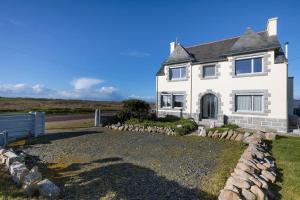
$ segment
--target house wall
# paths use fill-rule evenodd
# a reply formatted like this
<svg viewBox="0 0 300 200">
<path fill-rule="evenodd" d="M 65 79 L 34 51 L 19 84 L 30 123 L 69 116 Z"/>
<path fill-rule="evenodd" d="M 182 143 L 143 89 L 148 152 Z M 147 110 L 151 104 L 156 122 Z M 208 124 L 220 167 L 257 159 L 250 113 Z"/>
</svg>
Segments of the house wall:
<svg viewBox="0 0 300 200">
<path fill-rule="evenodd" d="M 200 103 L 201 96 L 207 93 L 214 93 L 219 99 L 219 111 L 220 119 L 225 115 L 228 121 L 228 122 L 237 124 L 242 127 L 249 128 L 272 129 L 283 132 L 287 130 L 288 103 L 287 100 L 287 63 L 278 64 L 274 64 L 274 52 L 272 51 L 256 54 L 264 56 L 263 61 L 264 74 L 257 76 L 234 77 L 234 60 L 238 57 L 228 57 L 228 61 L 215 63 L 217 66 L 218 72 L 216 77 L 212 79 L 201 79 L 201 70 L 204 64 L 189 65 L 189 76 L 186 81 L 168 82 L 168 66 L 164 68 L 166 76 L 157 76 L 157 89 L 158 93 L 169 91 L 186 91 L 187 103 L 186 108 L 184 111 L 185 116 L 190 116 L 199 121 Z M 265 112 L 262 114 L 242 114 L 234 112 L 234 96 L 235 92 L 259 92 L 264 94 L 265 102 Z M 164 110 L 158 107 L 158 115 L 162 116 L 168 113 L 178 113 L 178 111 L 170 110 Z"/>
</svg>

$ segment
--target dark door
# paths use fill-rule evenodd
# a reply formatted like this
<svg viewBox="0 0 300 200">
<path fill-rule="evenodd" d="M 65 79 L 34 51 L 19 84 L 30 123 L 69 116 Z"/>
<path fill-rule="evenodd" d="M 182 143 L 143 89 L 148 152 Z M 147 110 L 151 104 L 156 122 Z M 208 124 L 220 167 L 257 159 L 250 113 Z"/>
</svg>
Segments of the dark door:
<svg viewBox="0 0 300 200">
<path fill-rule="evenodd" d="M 202 118 L 207 119 L 215 119 L 217 118 L 218 100 L 216 96 L 212 94 L 207 94 L 202 97 L 202 110 L 201 108 L 202 114 Z"/>
</svg>

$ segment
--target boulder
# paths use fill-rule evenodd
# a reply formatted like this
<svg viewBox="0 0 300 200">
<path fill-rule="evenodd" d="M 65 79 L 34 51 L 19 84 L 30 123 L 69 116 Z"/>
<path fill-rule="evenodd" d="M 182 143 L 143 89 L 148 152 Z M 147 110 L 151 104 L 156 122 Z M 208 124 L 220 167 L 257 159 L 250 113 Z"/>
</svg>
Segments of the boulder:
<svg viewBox="0 0 300 200">
<path fill-rule="evenodd" d="M 275 133 L 267 132 L 269 133 L 265 133 L 265 139 L 268 140 L 275 140 L 276 138 L 276 133 Z"/>
<path fill-rule="evenodd" d="M 242 189 L 241 193 L 245 200 L 256 200 L 256 196 L 251 192 L 249 190 L 243 189 Z"/>
<path fill-rule="evenodd" d="M 207 136 L 206 129 L 204 127 L 200 132 L 200 134 L 199 135 L 203 137 L 206 137 Z"/>
<path fill-rule="evenodd" d="M 229 190 L 230 190 L 234 192 L 239 193 L 238 189 L 234 186 L 232 185 L 227 185 L 223 188 Z"/>
<path fill-rule="evenodd" d="M 253 174 L 253 177 L 261 183 L 261 186 L 259 183 L 258 185 L 256 184 L 259 188 L 263 188 L 267 190 L 268 190 L 268 186 L 267 182 L 260 177 L 255 174 Z"/>
<path fill-rule="evenodd" d="M 251 176 L 250 174 L 244 171 L 237 168 L 235 168 L 234 171 L 235 174 L 239 175 L 242 179 L 247 180 L 249 180 Z"/>
<path fill-rule="evenodd" d="M 226 139 L 230 139 L 233 134 L 233 130 L 229 130 L 227 135 Z"/>
<path fill-rule="evenodd" d="M 270 172 L 266 170 L 262 170 L 261 174 L 268 179 L 273 183 L 275 182 L 276 178 L 276 176 Z"/>
<path fill-rule="evenodd" d="M 262 189 L 261 190 L 258 186 L 254 185 L 252 187 L 251 185 L 250 191 L 254 194 L 256 195 L 257 199 L 258 200 L 266 200 L 266 196 Z"/>
<path fill-rule="evenodd" d="M 210 137 L 214 134 L 212 133 L 214 132 L 210 131 L 209 130 L 208 137 Z"/>
<path fill-rule="evenodd" d="M 267 168 L 266 166 L 260 163 L 257 163 L 256 165 L 259 169 L 264 170 L 268 169 Z"/>
<path fill-rule="evenodd" d="M 221 192 L 218 198 L 220 200 L 239 200 L 241 199 L 239 194 L 233 191 L 225 189 L 221 190 Z"/>
<path fill-rule="evenodd" d="M 29 174 L 24 177 L 23 184 L 24 193 L 29 196 L 31 196 L 35 194 L 37 192 L 38 188 L 37 183 L 41 181 L 42 180 L 42 176 L 40 172 L 38 170 L 37 166 L 34 166 L 29 172 Z"/>
<path fill-rule="evenodd" d="M 239 169 L 240 169 L 244 171 L 252 174 L 256 172 L 258 170 L 256 170 L 252 167 L 244 163 L 240 162 L 239 162 L 236 167 Z"/>
<path fill-rule="evenodd" d="M 218 130 L 217 130 L 213 133 L 212 138 L 217 138 L 218 136 Z"/>
<path fill-rule="evenodd" d="M 0 156 L 4 154 L 7 150 L 4 148 L 0 146 Z"/>
<path fill-rule="evenodd" d="M 237 137 L 238 134 L 235 130 L 230 138 L 230 140 L 235 140 L 236 136 Z"/>
<path fill-rule="evenodd" d="M 226 183 L 226 185 L 233 185 L 239 188 L 243 188 L 248 189 L 251 187 L 250 183 L 248 181 L 241 179 L 243 178 L 233 177 L 229 177 Z"/>
<path fill-rule="evenodd" d="M 224 131 L 221 136 L 220 139 L 222 139 L 226 138 L 226 137 L 228 133 L 228 131 Z"/>
<path fill-rule="evenodd" d="M 58 198 L 60 194 L 60 189 L 53 183 L 49 180 L 47 179 L 45 179 L 37 183 L 39 193 L 45 198 L 52 199 L 58 199 Z"/>
<path fill-rule="evenodd" d="M 13 162 L 18 161 L 19 158 L 18 157 L 14 152 L 10 151 L 6 151 L 3 155 L 3 158 L 4 156 L 6 166 L 9 168 L 9 167 Z"/>
<path fill-rule="evenodd" d="M 25 176 L 28 175 L 29 171 L 24 164 L 17 161 L 13 163 L 12 163 L 9 168 L 9 171 L 12 176 L 13 181 L 18 185 L 21 185 L 23 182 Z"/>
</svg>

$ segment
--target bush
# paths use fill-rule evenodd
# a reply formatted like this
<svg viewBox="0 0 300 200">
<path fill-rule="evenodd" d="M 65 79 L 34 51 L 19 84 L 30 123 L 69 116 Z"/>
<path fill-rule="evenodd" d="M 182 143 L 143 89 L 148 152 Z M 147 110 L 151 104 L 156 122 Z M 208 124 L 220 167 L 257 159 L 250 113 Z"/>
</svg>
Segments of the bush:
<svg viewBox="0 0 300 200">
<path fill-rule="evenodd" d="M 146 119 L 148 117 L 150 109 L 150 105 L 146 102 L 141 100 L 135 99 L 131 99 L 129 100 L 125 100 L 121 103 L 123 103 L 123 107 L 122 110 L 117 113 L 117 116 L 121 123 L 132 118 L 142 119 Z"/>
<path fill-rule="evenodd" d="M 171 119 L 161 118 L 159 118 L 155 120 L 151 120 L 145 119 L 145 120 L 134 118 L 131 119 L 126 121 L 125 123 L 128 124 L 136 125 L 137 124 L 141 125 L 145 127 L 151 127 L 155 126 L 160 127 L 166 127 L 174 129 L 176 133 L 180 135 L 184 135 L 192 131 L 197 129 L 198 125 L 197 124 L 194 120 L 190 119 L 183 119 L 177 118 L 177 120 L 176 121 L 173 117 L 172 120 L 173 121 L 167 121 Z"/>
</svg>

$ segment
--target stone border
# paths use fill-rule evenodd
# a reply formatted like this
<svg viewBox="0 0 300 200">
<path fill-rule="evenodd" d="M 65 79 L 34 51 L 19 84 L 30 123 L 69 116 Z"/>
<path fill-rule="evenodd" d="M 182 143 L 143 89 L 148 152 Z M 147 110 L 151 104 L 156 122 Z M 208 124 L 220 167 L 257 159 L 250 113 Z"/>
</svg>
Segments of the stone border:
<svg viewBox="0 0 300 200">
<path fill-rule="evenodd" d="M 60 189 L 53 183 L 47 179 L 42 179 L 42 175 L 39 171 L 37 166 L 34 166 L 30 171 L 25 165 L 25 154 L 20 152 L 20 155 L 16 154 L 13 150 L 9 149 L 9 150 L 4 148 L 0 146 L 0 164 L 4 164 L 8 171 L 12 177 L 13 182 L 18 186 L 22 186 L 25 195 L 29 196 L 29 197 L 33 196 L 37 191 L 43 197 L 47 199 L 58 199 L 60 194 Z"/>
<path fill-rule="evenodd" d="M 118 124 L 114 124 L 105 126 L 105 127 L 113 130 L 124 131 L 139 132 L 143 132 L 156 133 L 170 135 L 177 135 L 174 129 L 169 128 L 165 127 L 156 127 L 158 126 L 151 127 L 147 127 L 137 124 L 132 125 L 117 123 Z"/>
<path fill-rule="evenodd" d="M 270 198 L 270 199 L 274 199 L 274 195 L 270 190 L 270 184 L 276 182 L 276 166 L 275 159 L 271 155 L 266 144 L 263 139 L 271 140 L 275 139 L 276 135 L 275 133 L 256 133 L 252 134 L 248 133 L 243 134 L 236 131 L 231 130 L 220 133 L 216 130 L 215 132 L 209 131 L 207 134 L 206 131 L 203 127 L 200 131 L 200 135 L 204 137 L 210 137 L 214 138 L 227 139 L 244 142 L 249 145 L 248 146 L 241 156 L 234 170 L 231 175 L 227 180 L 224 188 L 220 192 L 218 199 L 221 200 L 239 200 L 237 199 L 256 200 L 254 199 L 262 200 Z"/>
</svg>

